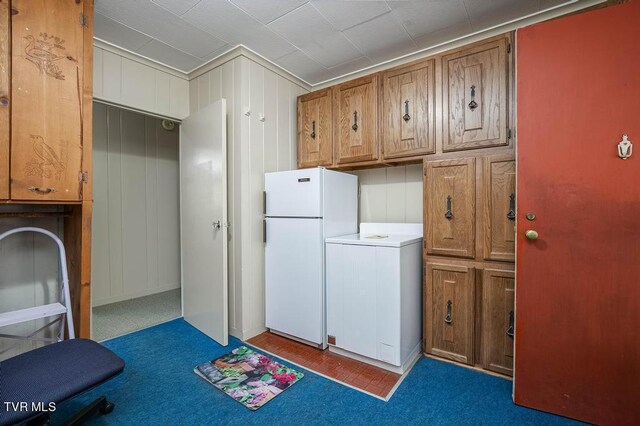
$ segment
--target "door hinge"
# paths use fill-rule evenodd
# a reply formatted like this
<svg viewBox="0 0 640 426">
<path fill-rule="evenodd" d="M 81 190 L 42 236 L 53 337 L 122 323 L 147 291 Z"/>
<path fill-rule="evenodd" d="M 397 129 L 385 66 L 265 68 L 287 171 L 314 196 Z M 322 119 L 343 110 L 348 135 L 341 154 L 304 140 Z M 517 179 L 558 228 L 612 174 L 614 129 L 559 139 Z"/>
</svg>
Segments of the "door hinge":
<svg viewBox="0 0 640 426">
<path fill-rule="evenodd" d="M 512 137 L 512 130 L 510 129 L 508 129 L 508 139 L 511 139 Z"/>
<path fill-rule="evenodd" d="M 511 43 L 508 43 L 507 48 L 507 53 L 510 54 L 511 52 Z"/>
<path fill-rule="evenodd" d="M 80 181 L 84 183 L 88 183 L 89 179 L 88 172 L 84 171 L 82 172 L 80 172 Z"/>
<path fill-rule="evenodd" d="M 86 28 L 90 27 L 89 26 L 89 21 L 88 16 L 82 13 L 81 12 L 79 20 L 81 27 Z"/>
</svg>

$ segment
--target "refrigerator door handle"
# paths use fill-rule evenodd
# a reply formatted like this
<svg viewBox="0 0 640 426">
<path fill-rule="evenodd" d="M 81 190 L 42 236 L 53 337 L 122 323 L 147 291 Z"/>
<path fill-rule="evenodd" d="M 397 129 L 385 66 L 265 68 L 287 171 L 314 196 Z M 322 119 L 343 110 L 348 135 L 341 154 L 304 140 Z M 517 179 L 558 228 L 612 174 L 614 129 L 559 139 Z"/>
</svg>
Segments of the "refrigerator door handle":
<svg viewBox="0 0 640 426">
<path fill-rule="evenodd" d="M 267 241 L 267 223 L 266 219 L 267 218 L 263 219 L 263 243 L 266 243 Z"/>
<path fill-rule="evenodd" d="M 266 207 L 267 201 L 267 195 L 266 191 L 263 191 L 263 214 L 265 214 L 266 216 L 267 210 L 267 205 Z"/>
</svg>

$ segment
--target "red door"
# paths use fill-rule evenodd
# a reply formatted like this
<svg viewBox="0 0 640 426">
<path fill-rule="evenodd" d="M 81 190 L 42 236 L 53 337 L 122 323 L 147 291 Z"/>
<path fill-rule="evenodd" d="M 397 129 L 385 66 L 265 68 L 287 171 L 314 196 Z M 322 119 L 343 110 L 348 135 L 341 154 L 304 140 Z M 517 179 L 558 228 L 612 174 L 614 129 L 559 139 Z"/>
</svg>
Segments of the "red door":
<svg viewBox="0 0 640 426">
<path fill-rule="evenodd" d="M 519 30 L 517 34 L 518 206 L 517 235 L 515 403 L 599 424 L 640 424 L 640 0 L 626 4 L 559 19 Z M 618 157 L 617 145 L 624 133 L 635 145 L 633 156 L 625 161 Z M 524 238 L 527 229 L 539 232 L 537 241 Z M 536 215 L 532 222 L 524 216 L 530 211 Z"/>
</svg>

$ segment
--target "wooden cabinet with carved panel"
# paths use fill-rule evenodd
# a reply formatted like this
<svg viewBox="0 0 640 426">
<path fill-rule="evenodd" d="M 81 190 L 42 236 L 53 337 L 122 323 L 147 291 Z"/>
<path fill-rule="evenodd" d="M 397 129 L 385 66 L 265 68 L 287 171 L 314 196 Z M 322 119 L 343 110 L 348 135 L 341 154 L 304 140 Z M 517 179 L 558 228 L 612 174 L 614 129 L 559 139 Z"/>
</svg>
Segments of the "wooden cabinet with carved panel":
<svg viewBox="0 0 640 426">
<path fill-rule="evenodd" d="M 334 89 L 334 133 L 336 164 L 343 164 L 378 160 L 378 75 L 376 74 L 338 85 Z"/>
<path fill-rule="evenodd" d="M 331 95 L 332 89 L 325 89 L 300 96 L 297 101 L 298 131 L 298 167 L 301 168 L 321 166 L 329 166 L 333 164 L 333 127 L 332 104 L 333 100 Z"/>
<path fill-rule="evenodd" d="M 483 225 L 484 231 L 484 258 L 488 260 L 515 261 L 515 206 L 516 200 L 515 187 L 516 183 L 515 178 L 515 160 L 511 154 L 504 156 L 491 156 L 483 159 L 483 173 L 484 185 L 483 189 L 484 219 Z"/>
<path fill-rule="evenodd" d="M 9 199 L 9 176 L 10 132 L 10 61 L 11 56 L 10 49 L 10 6 L 8 0 L 0 0 L 0 200 Z"/>
<path fill-rule="evenodd" d="M 410 65 L 386 71 L 381 74 L 381 97 L 380 101 L 381 121 L 380 119 L 382 146 L 382 154 L 384 159 L 422 155 L 435 152 L 435 92 L 434 88 L 435 62 L 432 58 Z"/>
<path fill-rule="evenodd" d="M 474 292 L 475 268 L 451 264 L 427 263 L 425 274 L 425 284 L 426 288 L 424 309 L 425 321 L 425 350 L 431 354 L 468 364 L 474 363 L 473 350 Z"/>
<path fill-rule="evenodd" d="M 443 133 L 443 152 L 506 145 L 508 144 L 508 119 L 507 114 L 508 64 L 507 55 L 508 39 L 504 37 L 450 54 L 442 57 L 442 105 L 444 126 Z"/>
<path fill-rule="evenodd" d="M 425 241 L 426 253 L 431 254 L 471 258 L 475 257 L 475 158 L 470 158 L 462 159 L 431 161 L 425 161 L 424 172 L 424 197 L 426 233 Z"/>
<path fill-rule="evenodd" d="M 515 273 L 511 271 L 491 269 L 483 270 L 482 288 L 482 365 L 486 369 L 512 376 L 513 365 L 515 325 L 514 300 L 514 293 Z"/>
<path fill-rule="evenodd" d="M 85 26 L 84 1 L 55 1 L 55 7 L 47 0 L 12 0 L 12 84 L 11 143 L 11 199 L 25 201 L 78 201 L 82 200 L 83 160 L 83 121 L 85 113 L 83 106 L 84 66 L 91 66 L 85 62 Z"/>
</svg>

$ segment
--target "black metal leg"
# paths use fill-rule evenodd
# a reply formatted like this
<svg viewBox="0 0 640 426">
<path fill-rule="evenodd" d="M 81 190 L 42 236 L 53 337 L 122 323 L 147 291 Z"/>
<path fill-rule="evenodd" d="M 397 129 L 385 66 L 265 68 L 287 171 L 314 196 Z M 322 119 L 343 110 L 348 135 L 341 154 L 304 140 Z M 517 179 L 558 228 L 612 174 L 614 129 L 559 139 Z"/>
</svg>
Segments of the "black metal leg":
<svg viewBox="0 0 640 426">
<path fill-rule="evenodd" d="M 80 425 L 89 418 L 98 413 L 105 415 L 110 413 L 114 410 L 115 405 L 107 400 L 105 396 L 101 396 L 78 412 L 64 423 L 65 426 L 75 426 Z"/>
</svg>

